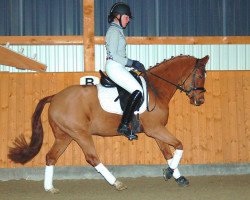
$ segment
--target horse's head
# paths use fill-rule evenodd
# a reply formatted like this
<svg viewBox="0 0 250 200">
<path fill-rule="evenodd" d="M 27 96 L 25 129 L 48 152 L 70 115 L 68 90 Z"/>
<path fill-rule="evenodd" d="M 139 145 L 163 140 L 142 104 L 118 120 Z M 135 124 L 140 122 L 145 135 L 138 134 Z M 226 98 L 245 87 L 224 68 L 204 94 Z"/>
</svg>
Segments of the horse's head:
<svg viewBox="0 0 250 200">
<path fill-rule="evenodd" d="M 206 92 L 204 85 L 205 85 L 206 71 L 205 66 L 209 59 L 209 57 L 208 55 L 201 59 L 197 59 L 197 61 L 196 65 L 194 69 L 190 75 L 185 81 L 183 87 L 183 88 L 190 100 L 190 103 L 196 106 L 199 106 L 204 103 L 205 99 L 204 97 L 204 93 Z"/>
<path fill-rule="evenodd" d="M 171 99 L 177 89 L 181 91 L 186 93 L 186 94 L 190 99 L 190 103 L 194 105 L 198 106 L 204 103 L 205 99 L 204 98 L 205 89 L 204 87 L 206 75 L 206 71 L 205 66 L 208 61 L 209 57 L 208 55 L 201 59 L 198 59 L 192 56 L 186 56 L 181 55 L 164 61 L 148 70 L 148 72 L 154 80 L 155 87 L 158 94 L 163 99 Z M 163 83 L 167 83 L 167 85 Z"/>
</svg>

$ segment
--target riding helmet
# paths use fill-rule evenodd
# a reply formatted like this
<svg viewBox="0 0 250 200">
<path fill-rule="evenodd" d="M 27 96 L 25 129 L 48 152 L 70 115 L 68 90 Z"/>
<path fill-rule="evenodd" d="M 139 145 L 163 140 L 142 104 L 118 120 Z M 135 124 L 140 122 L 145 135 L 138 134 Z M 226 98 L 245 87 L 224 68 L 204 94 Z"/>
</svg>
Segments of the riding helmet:
<svg viewBox="0 0 250 200">
<path fill-rule="evenodd" d="M 125 4 L 127 3 L 122 2 L 118 2 L 116 3 L 111 7 L 110 12 L 108 18 L 108 22 L 111 23 L 116 16 L 117 14 L 124 15 L 128 15 L 131 19 L 132 17 L 131 11 L 129 5 Z"/>
</svg>

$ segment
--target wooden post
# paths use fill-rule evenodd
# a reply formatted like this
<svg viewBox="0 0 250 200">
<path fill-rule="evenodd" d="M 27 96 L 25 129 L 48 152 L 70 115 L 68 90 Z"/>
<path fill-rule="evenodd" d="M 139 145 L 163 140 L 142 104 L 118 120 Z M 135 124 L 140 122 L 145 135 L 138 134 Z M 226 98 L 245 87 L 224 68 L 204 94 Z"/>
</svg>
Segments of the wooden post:
<svg viewBox="0 0 250 200">
<path fill-rule="evenodd" d="M 95 53 L 94 34 L 94 0 L 83 0 L 83 27 L 84 31 L 83 31 L 84 59 L 84 71 L 86 72 L 95 70 Z"/>
</svg>

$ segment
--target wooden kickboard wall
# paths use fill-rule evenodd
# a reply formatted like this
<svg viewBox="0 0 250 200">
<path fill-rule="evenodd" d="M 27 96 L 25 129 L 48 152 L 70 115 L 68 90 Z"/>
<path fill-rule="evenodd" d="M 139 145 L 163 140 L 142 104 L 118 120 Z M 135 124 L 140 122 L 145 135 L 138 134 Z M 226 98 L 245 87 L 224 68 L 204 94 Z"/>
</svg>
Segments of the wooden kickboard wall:
<svg viewBox="0 0 250 200">
<path fill-rule="evenodd" d="M 167 126 L 183 143 L 184 147 L 184 154 L 181 164 L 204 164 L 227 163 L 250 163 L 250 71 L 208 71 L 206 85 L 207 92 L 205 95 L 206 100 L 205 104 L 199 107 L 191 106 L 185 94 L 177 91 L 170 104 L 170 115 L 169 122 Z M 22 166 L 13 163 L 7 158 L 8 148 L 12 143 L 15 137 L 23 133 L 28 141 L 31 134 L 31 117 L 35 107 L 39 100 L 44 97 L 58 92 L 69 85 L 75 84 L 79 84 L 79 79 L 84 75 L 97 74 L 96 73 L 0 73 L 0 132 L 1 136 L 0 155 L 0 168 L 13 168 Z M 94 137 L 95 144 L 99 155 L 102 162 L 108 165 L 160 164 L 164 164 L 165 161 L 153 139 L 146 137 L 143 133 L 139 135 L 139 140 L 131 142 L 123 137 L 104 138 L 100 137 Z M 53 143 L 54 138 L 48 123 L 47 114 L 48 105 L 46 105 L 42 117 L 42 121 L 45 133 L 43 146 L 39 154 L 30 162 L 25 165 L 26 167 L 33 166 L 44 166 L 46 154 Z M 82 152 L 76 143 L 73 142 L 58 161 L 57 165 L 61 166 L 70 165 L 87 165 Z"/>
</svg>

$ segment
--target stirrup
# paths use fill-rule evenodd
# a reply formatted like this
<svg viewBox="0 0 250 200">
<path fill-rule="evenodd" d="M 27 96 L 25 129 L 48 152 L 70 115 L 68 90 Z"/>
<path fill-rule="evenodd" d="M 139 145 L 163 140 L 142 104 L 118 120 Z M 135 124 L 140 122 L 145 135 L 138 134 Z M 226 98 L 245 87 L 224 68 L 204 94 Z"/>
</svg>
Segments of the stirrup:
<svg viewBox="0 0 250 200">
<path fill-rule="evenodd" d="M 138 138 L 139 137 L 135 134 L 133 132 L 128 126 L 124 124 L 120 124 L 117 130 L 118 133 L 125 136 L 126 137 L 130 140 L 137 140 Z"/>
</svg>

